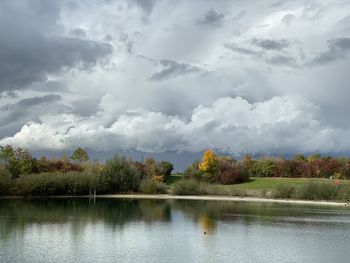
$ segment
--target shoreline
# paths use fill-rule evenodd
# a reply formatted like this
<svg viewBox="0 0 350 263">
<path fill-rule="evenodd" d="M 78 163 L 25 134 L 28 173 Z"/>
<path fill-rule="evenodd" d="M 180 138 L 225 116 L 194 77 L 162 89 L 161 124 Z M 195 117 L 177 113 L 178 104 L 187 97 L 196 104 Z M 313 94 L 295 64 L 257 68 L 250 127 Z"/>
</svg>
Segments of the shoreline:
<svg viewBox="0 0 350 263">
<path fill-rule="evenodd" d="M 104 195 L 96 195 L 96 199 L 102 198 L 109 199 L 141 199 L 164 200 L 191 200 L 214 201 L 223 201 L 242 202 L 265 203 L 287 204 L 298 205 L 310 205 L 321 206 L 344 207 L 350 207 L 350 203 L 342 202 L 329 201 L 305 200 L 281 199 L 277 199 L 257 197 L 237 196 L 214 196 L 210 195 L 206 196 L 200 195 L 182 195 L 160 194 L 108 194 Z M 88 198 L 93 199 L 93 196 L 83 195 L 85 196 L 48 196 L 44 197 L 38 196 L 25 197 L 23 196 L 4 196 L 0 197 L 0 199 L 41 199 L 64 198 Z"/>
<path fill-rule="evenodd" d="M 127 199 L 149 199 L 172 200 L 192 200 L 215 201 L 221 201 L 244 202 L 267 203 L 289 204 L 306 205 L 317 205 L 326 206 L 349 207 L 350 203 L 343 202 L 325 201 L 302 200 L 284 199 L 275 199 L 254 197 L 236 196 L 215 196 L 207 195 L 209 196 L 183 195 L 177 195 L 163 194 L 159 195 L 145 194 L 116 194 L 112 195 L 97 195 L 96 198 L 104 198 Z"/>
</svg>

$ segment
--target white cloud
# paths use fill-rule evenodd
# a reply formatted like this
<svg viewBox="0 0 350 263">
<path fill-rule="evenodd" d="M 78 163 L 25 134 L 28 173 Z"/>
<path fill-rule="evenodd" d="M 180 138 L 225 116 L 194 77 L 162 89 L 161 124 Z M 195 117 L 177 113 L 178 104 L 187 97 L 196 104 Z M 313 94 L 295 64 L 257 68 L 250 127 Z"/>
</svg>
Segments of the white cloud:
<svg viewBox="0 0 350 263">
<path fill-rule="evenodd" d="M 321 123 L 317 118 L 319 109 L 313 104 L 297 99 L 289 97 L 276 97 L 262 102 L 250 103 L 242 98 L 223 97 L 218 99 L 209 107 L 199 106 L 193 109 L 190 120 L 180 116 L 171 116 L 143 109 L 130 110 L 116 117 L 115 121 L 108 124 L 106 120 L 100 119 L 98 115 L 86 118 L 78 118 L 71 115 L 51 116 L 44 116 L 41 123 L 35 122 L 29 123 L 13 136 L 2 139 L 0 144 L 11 144 L 18 145 L 32 149 L 59 149 L 72 148 L 81 145 L 102 150 L 121 149 L 133 149 L 152 152 L 173 151 L 200 151 L 209 147 L 227 151 L 235 154 L 267 152 L 304 151 L 316 151 L 327 152 L 335 149 L 338 151 L 345 150 L 349 145 L 340 141 L 340 137 L 344 136 L 344 130 L 336 130 Z"/>
</svg>

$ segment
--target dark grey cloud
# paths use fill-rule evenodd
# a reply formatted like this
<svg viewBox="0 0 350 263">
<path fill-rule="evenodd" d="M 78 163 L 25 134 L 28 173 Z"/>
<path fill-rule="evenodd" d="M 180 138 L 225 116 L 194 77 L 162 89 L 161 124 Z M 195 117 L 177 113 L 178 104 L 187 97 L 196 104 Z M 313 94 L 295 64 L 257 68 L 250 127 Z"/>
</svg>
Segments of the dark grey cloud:
<svg viewBox="0 0 350 263">
<path fill-rule="evenodd" d="M 224 44 L 224 46 L 225 48 L 238 53 L 242 53 L 241 54 L 253 56 L 260 57 L 262 56 L 262 52 L 254 50 L 250 48 L 245 47 L 241 47 L 233 43 L 228 43 Z"/>
<path fill-rule="evenodd" d="M 65 70 L 76 67 L 83 69 L 89 68 L 95 65 L 99 59 L 106 56 L 112 52 L 112 48 L 109 44 L 63 36 L 63 27 L 59 24 L 61 5 L 64 2 L 56 1 L 33 0 L 29 2 L 16 0 L 10 1 L 0 1 L 0 35 L 4 36 L 0 42 L 0 92 L 4 91 L 22 89 L 34 82 L 46 81 L 48 74 L 58 74 Z"/>
<path fill-rule="evenodd" d="M 215 26 L 221 26 L 223 21 L 225 17 L 225 15 L 216 11 L 212 8 L 207 11 L 207 12 L 203 17 L 197 20 L 198 24 L 204 25 Z"/>
<path fill-rule="evenodd" d="M 278 40 L 272 39 L 261 39 L 253 38 L 251 42 L 254 45 L 262 48 L 268 50 L 281 50 L 287 48 L 290 44 L 290 42 L 288 40 L 284 39 L 276 39 Z"/>
<path fill-rule="evenodd" d="M 54 94 L 50 94 L 41 97 L 35 96 L 37 97 L 28 98 L 20 100 L 19 102 L 14 105 L 13 104 L 14 108 L 19 108 L 17 107 L 24 109 L 33 106 L 35 106 L 46 103 L 50 103 L 58 101 L 62 99 L 62 97 L 58 95 Z"/>
<path fill-rule="evenodd" d="M 100 98 L 88 98 L 84 99 L 78 100 L 72 103 L 74 108 L 73 113 L 80 116 L 90 116 L 94 114 L 98 111 L 98 105 L 100 101 Z"/>
<path fill-rule="evenodd" d="M 308 65 L 315 66 L 328 64 L 335 61 L 336 60 L 345 58 L 350 50 L 350 38 L 342 37 L 344 38 L 334 38 L 327 41 L 328 43 L 328 48 L 329 49 L 324 52 L 320 53 L 308 63 Z"/>
<path fill-rule="evenodd" d="M 233 43 L 227 43 L 223 46 L 231 51 L 255 58 L 255 59 L 260 60 L 268 64 L 276 66 L 281 66 L 298 67 L 296 57 L 290 55 L 282 50 L 285 47 L 289 46 L 289 42 L 285 42 L 284 40 L 277 41 L 264 39 L 265 40 L 259 40 L 255 39 L 251 41 L 256 45 L 263 48 L 262 50 L 256 50 L 249 47 L 241 47 Z"/>
<path fill-rule="evenodd" d="M 154 0 L 129 0 L 130 3 L 134 3 L 136 4 L 144 10 L 149 13 L 152 12 L 154 5 L 156 1 Z"/>
<path fill-rule="evenodd" d="M 190 74 L 191 73 L 200 72 L 201 70 L 200 68 L 186 63 L 179 63 L 175 61 L 169 60 L 160 60 L 160 65 L 164 68 L 159 71 L 155 73 L 151 76 L 151 79 L 157 81 L 162 81 L 167 79 L 176 77 L 182 75 Z"/>
<path fill-rule="evenodd" d="M 76 29 L 72 29 L 70 32 L 70 35 L 77 38 L 85 38 L 86 36 L 86 31 L 84 29 L 78 28 L 74 28 Z"/>
<path fill-rule="evenodd" d="M 26 98 L 19 101 L 13 104 L 7 104 L 1 107 L 0 110 L 2 112 L 1 117 L 0 126 L 6 126 L 12 123 L 16 123 L 18 125 L 23 125 L 23 122 L 20 124 L 17 123 L 19 121 L 25 119 L 31 120 L 33 117 L 30 113 L 33 107 L 43 106 L 45 104 L 50 104 L 55 103 L 61 101 L 62 97 L 58 95 L 54 94 L 51 94 L 40 97 L 36 96 L 37 97 Z"/>
</svg>

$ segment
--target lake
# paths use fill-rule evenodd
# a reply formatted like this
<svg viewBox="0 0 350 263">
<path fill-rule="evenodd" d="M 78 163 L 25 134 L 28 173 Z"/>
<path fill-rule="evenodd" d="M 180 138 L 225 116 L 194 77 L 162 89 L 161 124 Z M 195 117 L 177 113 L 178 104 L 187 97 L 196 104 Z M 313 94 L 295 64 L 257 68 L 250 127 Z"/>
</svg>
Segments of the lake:
<svg viewBox="0 0 350 263">
<path fill-rule="evenodd" d="M 341 208 L 236 202 L 169 200 L 135 200 L 97 199 L 95 203 L 88 199 L 10 200 L 0 198 L 0 262 L 18 263 L 59 262 L 209 262 L 306 262 L 349 262 L 350 252 L 350 209 Z"/>
</svg>

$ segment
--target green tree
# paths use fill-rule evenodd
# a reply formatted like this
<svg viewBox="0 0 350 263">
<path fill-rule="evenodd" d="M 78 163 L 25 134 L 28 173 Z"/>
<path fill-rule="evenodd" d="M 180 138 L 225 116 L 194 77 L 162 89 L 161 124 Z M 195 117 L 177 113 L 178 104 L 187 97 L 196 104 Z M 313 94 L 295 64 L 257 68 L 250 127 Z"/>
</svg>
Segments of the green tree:
<svg viewBox="0 0 350 263">
<path fill-rule="evenodd" d="M 75 149 L 71 157 L 72 160 L 77 162 L 80 163 L 88 161 L 89 159 L 88 153 L 83 148 L 79 147 Z"/>
<path fill-rule="evenodd" d="M 15 153 L 12 146 L 11 145 L 7 145 L 5 146 L 0 145 L 0 159 L 2 163 L 3 163 L 5 167 L 7 167 L 8 163 L 11 158 L 14 158 L 15 154 Z"/>
<path fill-rule="evenodd" d="M 113 159 L 107 161 L 103 173 L 103 180 L 105 184 L 106 189 L 104 190 L 110 193 L 136 191 L 139 189 L 140 179 L 140 174 L 130 160 L 128 160 L 124 157 L 116 155 Z"/>
<path fill-rule="evenodd" d="M 160 173 L 163 177 L 164 178 L 164 182 L 166 182 L 169 178 L 174 168 L 173 164 L 171 162 L 167 161 L 162 161 L 159 163 Z"/>
<path fill-rule="evenodd" d="M 39 168 L 37 160 L 33 158 L 29 151 L 25 150 L 21 148 L 17 148 L 14 152 L 14 156 L 11 157 L 8 161 L 7 169 L 8 169 L 10 173 L 12 178 L 16 178 L 20 175 L 26 174 L 30 174 L 39 172 Z"/>
</svg>

